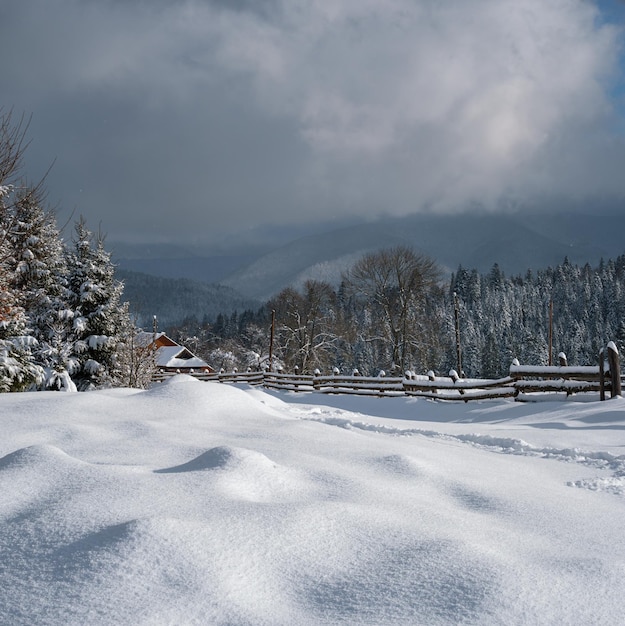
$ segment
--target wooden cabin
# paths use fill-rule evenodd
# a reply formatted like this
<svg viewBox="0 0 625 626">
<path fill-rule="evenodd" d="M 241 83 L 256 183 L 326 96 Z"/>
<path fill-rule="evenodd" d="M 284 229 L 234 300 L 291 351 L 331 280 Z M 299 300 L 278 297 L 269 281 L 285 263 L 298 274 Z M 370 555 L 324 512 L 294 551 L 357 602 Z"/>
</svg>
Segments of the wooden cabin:
<svg viewBox="0 0 625 626">
<path fill-rule="evenodd" d="M 209 366 L 204 360 L 194 354 L 185 347 L 177 343 L 169 337 L 164 332 L 152 333 L 142 331 L 137 335 L 136 344 L 141 351 L 150 350 L 154 350 L 156 366 L 158 370 L 166 372 L 186 373 L 197 372 L 214 373 L 214 369 Z"/>
</svg>

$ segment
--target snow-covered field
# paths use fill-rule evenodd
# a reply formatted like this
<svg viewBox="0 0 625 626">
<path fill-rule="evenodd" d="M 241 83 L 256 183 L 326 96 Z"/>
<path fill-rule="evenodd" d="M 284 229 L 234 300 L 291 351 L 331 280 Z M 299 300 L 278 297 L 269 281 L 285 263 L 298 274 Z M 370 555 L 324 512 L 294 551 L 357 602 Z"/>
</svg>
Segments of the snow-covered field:
<svg viewBox="0 0 625 626">
<path fill-rule="evenodd" d="M 181 375 L 149 391 L 123 389 L 77 394 L 48 393 L 0 394 L 0 624 L 209 624 L 213 625 L 402 624 L 620 624 L 625 616 L 625 400 L 522 404 L 509 401 L 457 404 L 402 398 L 364 398 L 264 392 L 258 389 L 199 382 Z"/>
</svg>

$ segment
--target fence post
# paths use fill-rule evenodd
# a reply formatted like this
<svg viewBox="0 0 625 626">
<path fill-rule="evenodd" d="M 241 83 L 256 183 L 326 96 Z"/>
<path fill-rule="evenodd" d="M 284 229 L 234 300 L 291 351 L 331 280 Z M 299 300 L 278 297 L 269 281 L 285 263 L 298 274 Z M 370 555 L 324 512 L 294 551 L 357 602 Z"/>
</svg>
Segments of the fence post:
<svg viewBox="0 0 625 626">
<path fill-rule="evenodd" d="M 449 371 L 449 377 L 450 377 L 454 384 L 460 379 L 457 372 L 453 369 Z M 460 395 L 464 395 L 464 389 L 460 388 L 459 391 Z"/>
<path fill-rule="evenodd" d="M 620 367 L 618 350 L 614 342 L 610 341 L 607 346 L 608 350 L 608 359 L 610 368 L 611 384 L 611 397 L 621 396 L 621 384 Z"/>
<path fill-rule="evenodd" d="M 320 384 L 319 380 L 318 380 L 321 375 L 321 371 L 317 368 L 314 370 L 313 377 L 313 387 L 316 391 L 320 388 Z"/>
<path fill-rule="evenodd" d="M 434 382 L 436 377 L 435 378 L 435 374 L 433 370 L 429 370 L 427 373 L 428 379 L 429 381 Z M 439 391 L 435 388 L 432 388 L 432 392 L 433 394 L 437 394 L 438 392 Z"/>
</svg>

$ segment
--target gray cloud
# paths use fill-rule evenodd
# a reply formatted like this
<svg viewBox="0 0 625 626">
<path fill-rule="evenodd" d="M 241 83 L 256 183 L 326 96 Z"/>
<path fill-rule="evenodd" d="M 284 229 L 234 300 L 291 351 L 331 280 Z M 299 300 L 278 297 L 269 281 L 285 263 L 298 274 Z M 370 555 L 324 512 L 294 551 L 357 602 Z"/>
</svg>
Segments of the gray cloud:
<svg viewBox="0 0 625 626">
<path fill-rule="evenodd" d="M 259 225 L 434 210 L 456 211 L 476 202 L 494 209 L 505 198 L 516 203 L 551 196 L 624 195 L 622 115 L 610 98 L 621 72 L 618 55 L 622 32 L 603 20 L 594 4 L 577 0 L 345 0 L 330 3 L 305 0 L 172 1 L 5 0 L 0 10 L 0 57 L 11 60 L 0 68 L 1 105 L 33 113 L 31 163 L 33 176 L 56 157 L 48 182 L 51 200 L 83 213 L 114 236 L 205 240 Z"/>
</svg>

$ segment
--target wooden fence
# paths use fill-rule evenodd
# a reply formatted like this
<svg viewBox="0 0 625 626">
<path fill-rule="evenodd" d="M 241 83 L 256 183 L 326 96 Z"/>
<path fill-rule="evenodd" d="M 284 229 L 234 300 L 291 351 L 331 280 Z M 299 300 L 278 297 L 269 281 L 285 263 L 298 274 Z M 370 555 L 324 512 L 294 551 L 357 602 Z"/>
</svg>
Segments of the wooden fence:
<svg viewBox="0 0 625 626">
<path fill-rule="evenodd" d="M 400 396 L 413 396 L 452 401 L 484 400 L 512 397 L 519 401 L 533 401 L 541 394 L 567 397 L 575 393 L 590 392 L 598 393 L 601 400 L 605 399 L 607 391 L 613 397 L 621 394 L 621 378 L 618 353 L 612 341 L 608 346 L 608 359 L 606 363 L 602 350 L 598 366 L 567 366 L 565 356 L 560 354 L 560 366 L 535 366 L 521 365 L 515 360 L 510 367 L 508 376 L 498 379 L 476 379 L 460 378 L 453 369 L 447 377 L 436 376 L 431 372 L 426 375 L 416 375 L 408 371 L 404 377 L 344 375 L 336 371 L 331 375 L 322 375 L 318 372 L 313 375 L 253 371 L 220 373 L 190 372 L 199 380 L 226 383 L 245 383 L 273 389 L 298 392 L 302 391 L 335 394 L 353 394 L 379 397 Z M 154 382 L 159 382 L 178 373 L 159 371 L 153 377 Z"/>
</svg>

